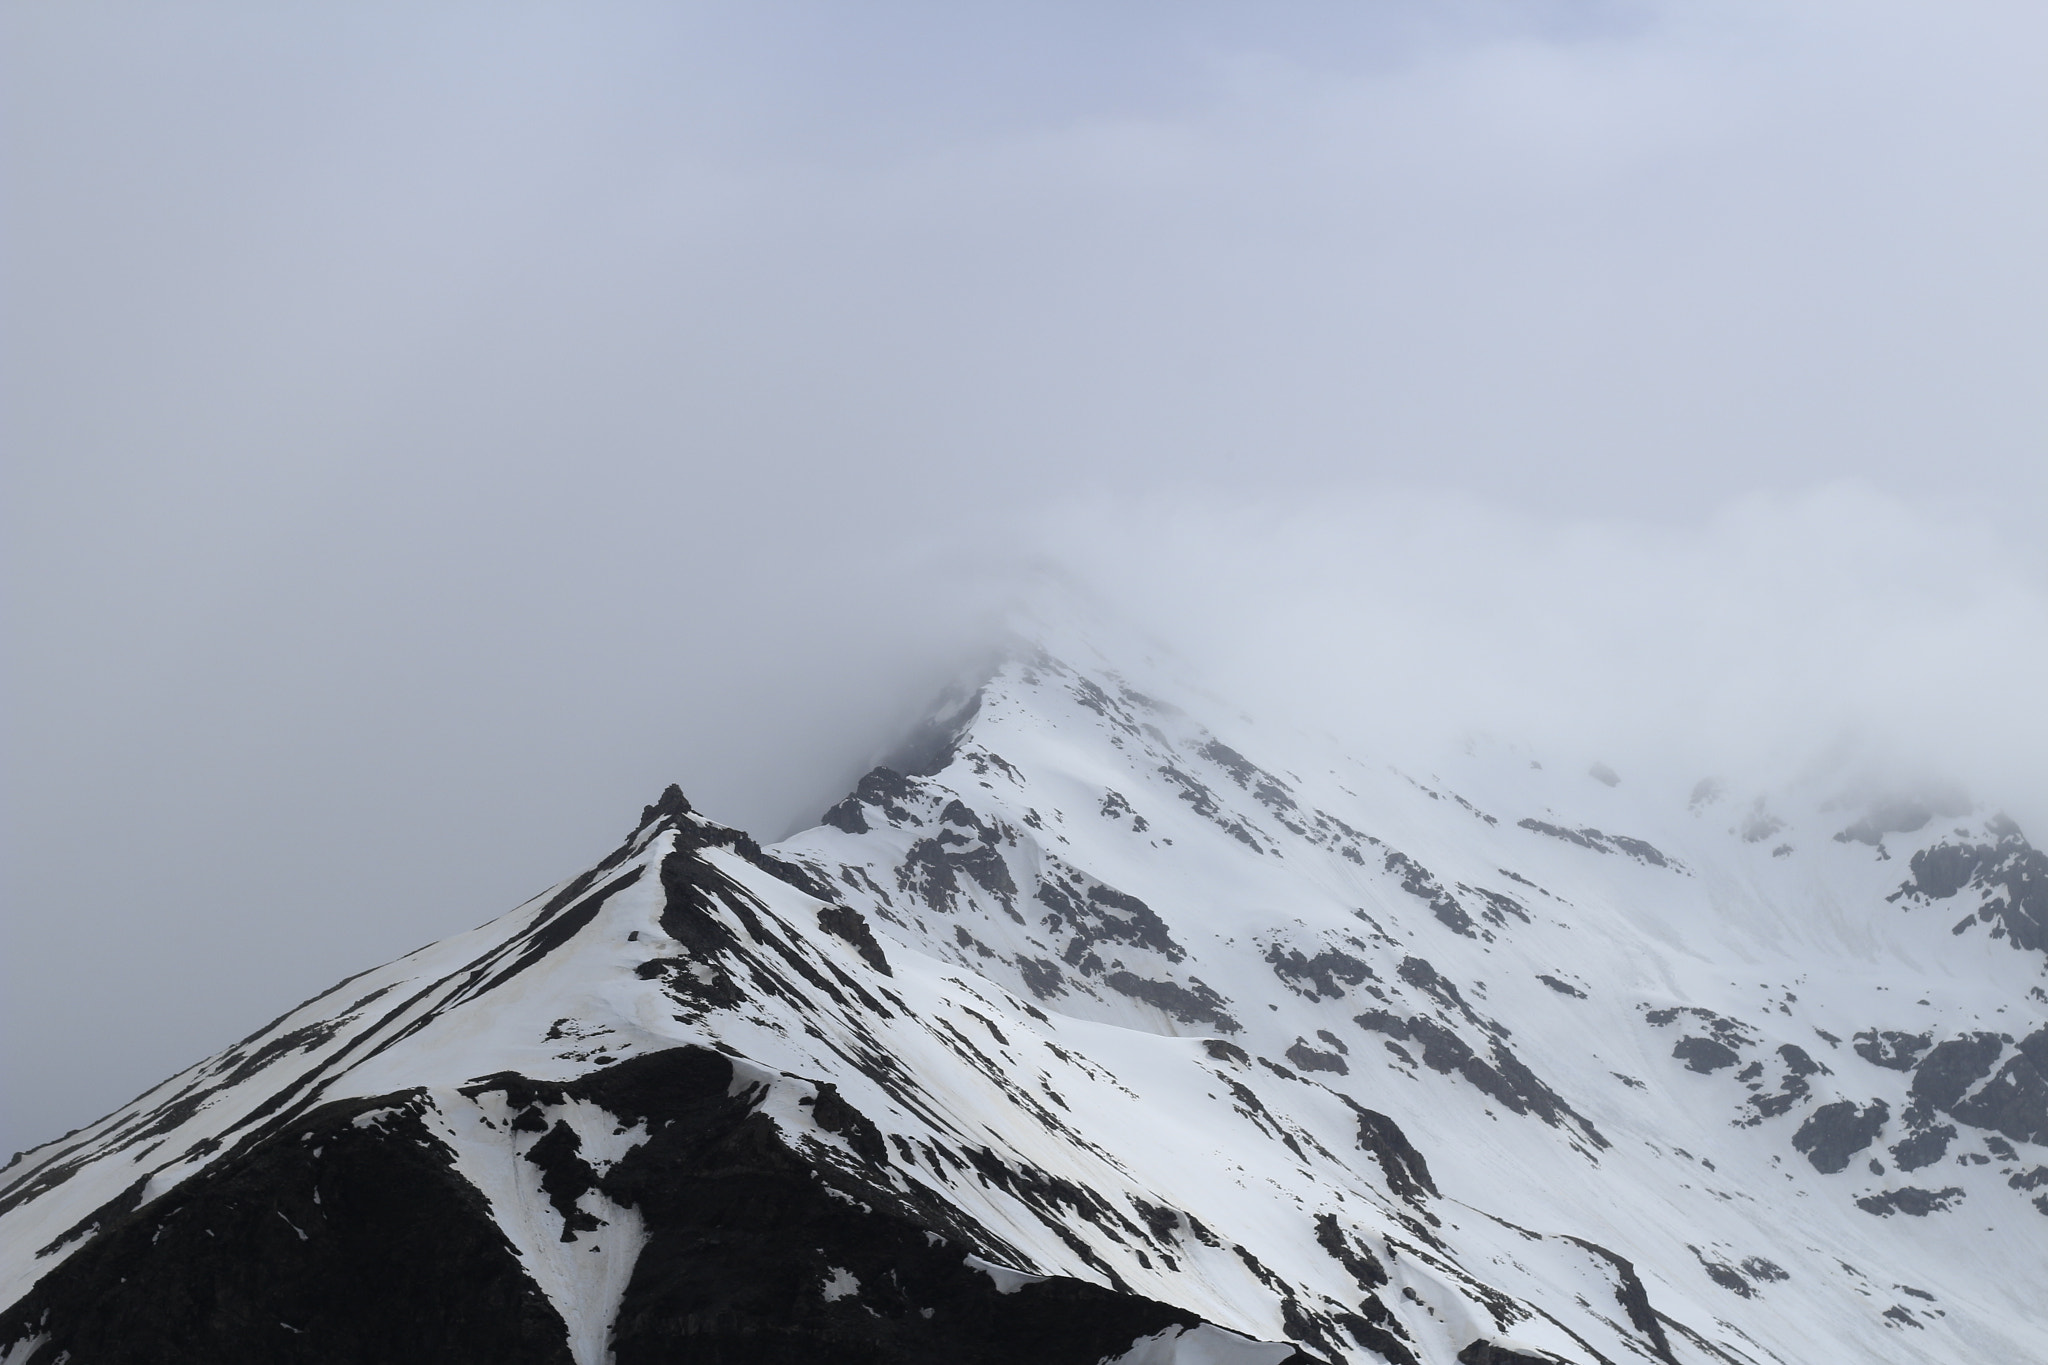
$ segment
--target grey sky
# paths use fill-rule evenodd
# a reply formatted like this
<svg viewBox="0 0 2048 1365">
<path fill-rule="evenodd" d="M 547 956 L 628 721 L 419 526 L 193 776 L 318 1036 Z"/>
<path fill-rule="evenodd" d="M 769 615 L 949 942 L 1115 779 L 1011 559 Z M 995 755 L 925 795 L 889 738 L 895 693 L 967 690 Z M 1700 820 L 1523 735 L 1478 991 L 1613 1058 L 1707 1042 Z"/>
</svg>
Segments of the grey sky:
<svg viewBox="0 0 2048 1365">
<path fill-rule="evenodd" d="M 1344 708 L 1323 679 L 1369 652 L 1368 619 L 1425 621 L 1469 680 L 1485 633 L 1503 626 L 1546 655 L 1542 687 L 1450 690 L 1475 718 L 1591 743 L 1586 678 L 1627 679 L 1627 695 L 1706 696 L 1725 742 L 1854 721 L 1925 747 L 1954 719 L 1958 765 L 2019 790 L 2041 743 L 2048 332 L 2048 19 L 2021 3 L 1191 4 L 8 4 L 0 5 L 7 586 L 6 1149 L 84 1121 L 346 973 L 497 913 L 602 851 L 663 782 L 768 835 L 822 807 L 926 698 L 1034 555 L 1053 553 L 1262 698 L 1296 674 L 1318 720 Z M 1655 628 L 1620 629 L 1608 595 L 1674 602 Z M 1616 744 L 1658 734 L 1676 704 L 1621 708 Z M 1391 676 L 1387 705 L 1446 692 Z M 1229 642 L 1261 630 L 1261 676 Z"/>
</svg>

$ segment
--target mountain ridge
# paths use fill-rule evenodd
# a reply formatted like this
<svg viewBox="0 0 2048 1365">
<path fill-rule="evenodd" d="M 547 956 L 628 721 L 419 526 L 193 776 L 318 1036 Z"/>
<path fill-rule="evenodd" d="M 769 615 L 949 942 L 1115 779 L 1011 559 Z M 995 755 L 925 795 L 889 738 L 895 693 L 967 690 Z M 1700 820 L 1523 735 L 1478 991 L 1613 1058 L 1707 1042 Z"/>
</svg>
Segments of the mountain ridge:
<svg viewBox="0 0 2048 1365">
<path fill-rule="evenodd" d="M 1737 803 L 1703 785 L 1661 807 L 1611 772 L 1566 779 L 1508 750 L 1469 753 L 1449 779 L 1353 763 L 1235 723 L 1172 679 L 1015 651 L 811 828 L 770 847 L 704 819 L 671 787 L 612 856 L 509 916 L 358 976 L 77 1134 L 18 1158 L 0 1198 L 11 1253 L 0 1333 L 7 1362 L 129 1358 L 64 1317 L 64 1292 L 92 1301 L 90 1266 L 238 1162 L 273 1159 L 326 1106 L 368 1103 L 381 1160 L 426 1165 L 484 1245 L 503 1238 L 499 1280 L 464 1292 L 555 1314 L 571 1359 L 644 1359 L 681 1339 L 740 1358 L 998 1358 L 1005 1342 L 1076 1360 L 1799 1361 L 1848 1348 L 1873 1359 L 2047 1358 L 2012 1267 L 2048 1266 L 2048 1105 L 2041 854 L 2000 816 L 1958 826 L 1872 808 L 1853 817 Z M 792 1172 L 896 1222 L 836 1233 L 835 1254 L 757 1237 L 751 1281 L 710 1276 L 677 1246 L 738 1245 L 743 1211 L 701 1226 L 660 1193 L 733 1141 L 745 1183 Z M 945 1304 L 1018 1309 L 1016 1277 L 1048 1310 L 992 1343 L 945 1335 Z M 915 1293 L 878 1289 L 908 1227 L 946 1247 Z M 665 1067 L 701 1108 L 656 1124 L 627 1072 Z M 716 1311 L 664 1300 L 696 1282 Z M 269 1233 L 312 1243 L 282 1212 Z"/>
</svg>

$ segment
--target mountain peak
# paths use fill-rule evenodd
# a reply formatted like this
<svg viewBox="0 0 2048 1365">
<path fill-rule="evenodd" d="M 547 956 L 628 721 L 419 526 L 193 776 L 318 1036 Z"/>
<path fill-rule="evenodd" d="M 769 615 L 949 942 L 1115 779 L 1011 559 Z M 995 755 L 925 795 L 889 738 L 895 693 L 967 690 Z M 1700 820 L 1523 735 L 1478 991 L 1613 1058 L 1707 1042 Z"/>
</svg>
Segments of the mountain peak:
<svg viewBox="0 0 2048 1365">
<path fill-rule="evenodd" d="M 636 833 L 659 820 L 683 816 L 692 813 L 692 808 L 678 784 L 670 783 L 655 802 L 644 807 Z"/>
<path fill-rule="evenodd" d="M 349 980 L 89 1128 L 24 1156 L 0 1194 L 0 1345 L 10 1361 L 111 1360 L 159 1338 L 215 1359 L 486 1358 L 631 1364 L 673 1357 L 1230 1365 L 1658 1360 L 2025 1359 L 2035 1326 L 2028 1265 L 2048 1254 L 2048 999 L 2040 988 L 2041 856 L 2008 821 L 1959 828 L 1887 817 L 1877 840 L 1837 839 L 1843 811 L 1754 805 L 1636 779 L 1613 785 L 1486 745 L 1413 773 L 1248 723 L 1156 665 L 1130 671 L 1037 646 L 1014 650 L 939 704 L 900 755 L 870 771 L 820 825 L 771 847 L 701 816 L 671 785 L 612 854 L 504 918 Z"/>
</svg>

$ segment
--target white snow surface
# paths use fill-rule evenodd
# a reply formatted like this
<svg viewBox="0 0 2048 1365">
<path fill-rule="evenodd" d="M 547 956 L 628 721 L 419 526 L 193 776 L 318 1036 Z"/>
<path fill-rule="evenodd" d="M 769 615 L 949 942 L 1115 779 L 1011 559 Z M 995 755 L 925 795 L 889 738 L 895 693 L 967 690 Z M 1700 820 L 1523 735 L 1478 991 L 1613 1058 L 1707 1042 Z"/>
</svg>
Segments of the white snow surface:
<svg viewBox="0 0 2048 1365">
<path fill-rule="evenodd" d="M 1432 771 L 1401 771 L 1246 721 L 1156 665 L 1022 648 L 926 736 L 924 773 L 875 775 L 825 823 L 754 857 L 737 844 L 702 854 L 753 902 L 729 927 L 866 990 L 823 989 L 784 971 L 785 993 L 705 1008 L 689 992 L 729 971 L 665 936 L 659 865 L 677 841 L 673 822 L 648 826 L 582 897 L 625 883 L 573 937 L 497 985 L 550 899 L 360 975 L 0 1174 L 0 1305 L 12 1303 L 92 1235 L 97 1212 L 138 1182 L 153 1200 L 234 1147 L 266 1102 L 400 1096 L 448 1146 L 567 1325 L 575 1360 L 596 1365 L 643 1239 L 636 1212 L 584 1195 L 599 1230 L 569 1244 L 498 1095 L 461 1088 L 499 1071 L 556 1081 L 679 1044 L 719 1045 L 790 1144 L 884 1183 L 918 1180 L 987 1234 L 974 1251 L 991 1277 L 1061 1275 L 1126 1286 L 1216 1324 L 1134 1343 L 1129 1365 L 1258 1365 L 1290 1339 L 1317 1358 L 1373 1361 L 1375 1339 L 1444 1365 L 1480 1339 L 1571 1362 L 2048 1362 L 2048 1185 L 2025 1186 L 2048 1149 L 1963 1123 L 1930 1166 L 1899 1169 L 1915 1074 L 1868 1061 L 1855 1035 L 1999 1036 L 2001 1060 L 2048 1022 L 2043 953 L 2006 942 L 1970 888 L 1951 899 L 1898 896 L 1915 853 L 1942 843 L 1996 843 L 1995 812 L 1959 810 L 1869 840 L 1836 837 L 1868 813 L 1831 791 L 1725 792 L 1598 779 L 1502 743 L 1478 743 Z M 1826 1105 L 1885 1106 L 1878 1134 L 1825 1173 L 1792 1140 Z M 894 973 L 885 977 L 818 920 L 827 903 L 775 872 L 786 859 L 866 918 Z M 809 1116 L 824 1081 L 890 1139 L 879 1167 Z M 552 1106 L 600 1172 L 636 1143 L 607 1113 Z M 1084 1195 L 1047 1201 L 976 1173 L 973 1154 Z M 1903 1188 L 1927 1189 L 1941 1206 L 1919 1214 L 1860 1207 Z M 1374 1125 L 1413 1144 L 1428 1175 L 1365 1141 Z M 1630 1310 L 1626 1262 L 1651 1313 Z"/>
</svg>

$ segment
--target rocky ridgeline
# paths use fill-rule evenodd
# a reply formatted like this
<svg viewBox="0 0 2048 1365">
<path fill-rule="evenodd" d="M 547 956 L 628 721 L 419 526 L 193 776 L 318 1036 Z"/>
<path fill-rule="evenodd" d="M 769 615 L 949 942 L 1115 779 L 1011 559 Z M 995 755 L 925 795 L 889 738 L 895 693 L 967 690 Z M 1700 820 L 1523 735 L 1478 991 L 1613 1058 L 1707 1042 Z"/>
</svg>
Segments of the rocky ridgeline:
<svg viewBox="0 0 2048 1365">
<path fill-rule="evenodd" d="M 1532 1362 L 2047 1359 L 2033 1285 L 2048 1264 L 2048 884 L 2043 857 L 2010 822 L 1952 805 L 1783 794 L 1738 803 L 1711 781 L 1668 798 L 1602 766 L 1559 768 L 1502 745 L 1411 775 L 1207 715 L 1197 693 L 1027 648 L 935 718 L 810 830 L 770 849 L 702 817 L 673 787 L 594 868 L 498 921 L 352 979 L 87 1128 L 16 1159 L 0 1191 L 7 1365 L 159 1360 L 920 1361 L 1277 1365 L 1279 1361 Z"/>
</svg>

